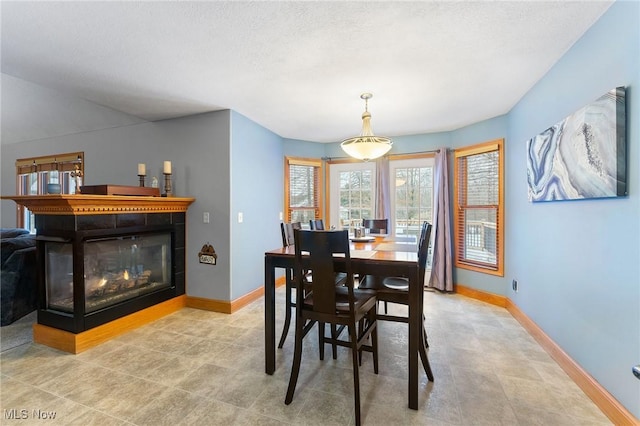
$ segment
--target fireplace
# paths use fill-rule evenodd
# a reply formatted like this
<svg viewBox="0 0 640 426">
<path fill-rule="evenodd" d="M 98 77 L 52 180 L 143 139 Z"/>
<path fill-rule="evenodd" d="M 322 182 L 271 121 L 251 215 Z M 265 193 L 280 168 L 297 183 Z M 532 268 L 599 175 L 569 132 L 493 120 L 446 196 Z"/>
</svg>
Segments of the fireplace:
<svg viewBox="0 0 640 426">
<path fill-rule="evenodd" d="M 79 333 L 185 293 L 184 276 L 184 249 L 185 213 L 140 213 L 136 214 L 103 214 L 84 216 L 68 216 L 36 215 L 37 240 L 40 276 L 40 294 L 38 316 L 38 323 L 74 333 Z"/>
<path fill-rule="evenodd" d="M 37 323 L 34 327 L 34 340 L 72 353 L 78 353 L 109 339 L 186 306 L 185 282 L 186 224 L 186 211 L 194 198 L 93 195 L 87 194 L 69 195 L 57 195 L 2 197 L 10 198 L 35 213 L 38 274 L 38 302 Z"/>
<path fill-rule="evenodd" d="M 84 291 L 84 312 L 89 314 L 144 295 L 172 287 L 172 232 L 149 233 L 145 232 L 131 235 L 118 235 L 110 237 L 85 239 L 82 243 L 82 251 Z M 45 293 L 46 309 L 72 314 L 74 310 L 73 273 L 73 243 L 45 241 L 44 245 L 45 267 Z"/>
</svg>

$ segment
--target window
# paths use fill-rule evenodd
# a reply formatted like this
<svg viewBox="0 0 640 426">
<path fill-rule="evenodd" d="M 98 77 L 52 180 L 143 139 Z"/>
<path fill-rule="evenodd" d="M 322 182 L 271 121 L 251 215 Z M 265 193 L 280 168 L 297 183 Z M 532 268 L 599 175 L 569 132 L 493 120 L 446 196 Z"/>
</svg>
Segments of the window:
<svg viewBox="0 0 640 426">
<path fill-rule="evenodd" d="M 408 155 L 397 155 L 389 157 L 390 226 L 389 234 L 418 237 L 422 222 L 426 220 L 433 223 L 433 154 L 410 154 Z M 339 160 L 330 164 L 329 175 L 330 224 L 342 229 L 347 229 L 352 225 L 352 221 L 358 221 L 364 218 L 375 218 L 376 170 L 376 162 L 356 162 Z"/>
<path fill-rule="evenodd" d="M 321 218 L 322 205 L 321 201 L 321 191 L 322 161 L 318 159 L 309 159 L 285 157 L 285 200 L 286 222 L 300 222 L 307 225 L 311 219 Z"/>
<path fill-rule="evenodd" d="M 356 221 L 360 223 L 363 218 L 373 218 L 375 205 L 375 163 L 369 162 L 339 162 L 330 165 L 329 190 L 329 200 L 336 200 L 329 214 L 329 223 L 340 229 L 350 229 Z"/>
<path fill-rule="evenodd" d="M 389 164 L 390 174 L 391 214 L 390 223 L 395 235 L 413 236 L 417 238 L 421 230 L 422 222 L 427 221 L 433 224 L 433 156 L 417 156 L 396 157 L 399 159 L 391 158 Z"/>
<path fill-rule="evenodd" d="M 74 194 L 82 184 L 82 180 L 84 176 L 84 152 L 79 152 L 20 159 L 16 160 L 16 167 L 17 195 L 40 195 L 47 194 L 47 185 L 51 183 L 60 184 L 61 194 Z M 23 206 L 18 206 L 18 225 L 35 233 L 35 222 L 33 214 Z"/>
<path fill-rule="evenodd" d="M 454 222 L 455 244 L 455 262 L 457 267 L 483 272 L 504 277 L 504 246 L 503 157 L 503 139 L 493 141 L 456 150 L 454 154 Z"/>
</svg>

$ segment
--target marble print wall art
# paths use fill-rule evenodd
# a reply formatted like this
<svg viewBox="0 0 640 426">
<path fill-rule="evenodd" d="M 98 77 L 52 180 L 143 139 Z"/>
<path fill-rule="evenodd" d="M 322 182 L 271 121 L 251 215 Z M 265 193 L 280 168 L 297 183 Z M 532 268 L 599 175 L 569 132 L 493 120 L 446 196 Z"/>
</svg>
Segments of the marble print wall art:
<svg viewBox="0 0 640 426">
<path fill-rule="evenodd" d="M 627 195 L 626 182 L 626 112 L 625 87 L 619 87 L 611 90 L 594 102 L 582 108 L 527 142 L 527 169 L 529 193 L 529 200 L 534 202 L 545 201 L 616 197 Z"/>
</svg>

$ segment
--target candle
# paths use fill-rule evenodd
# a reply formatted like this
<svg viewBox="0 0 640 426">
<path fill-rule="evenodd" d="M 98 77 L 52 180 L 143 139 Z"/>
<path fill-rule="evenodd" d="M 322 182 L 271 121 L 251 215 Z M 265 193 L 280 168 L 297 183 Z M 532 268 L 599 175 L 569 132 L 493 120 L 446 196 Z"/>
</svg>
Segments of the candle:
<svg viewBox="0 0 640 426">
<path fill-rule="evenodd" d="M 171 161 L 164 161 L 164 165 L 163 170 L 164 174 L 171 174 Z"/>
<path fill-rule="evenodd" d="M 138 166 L 138 175 L 141 176 L 145 176 L 146 174 L 146 165 L 143 163 L 139 163 Z"/>
</svg>

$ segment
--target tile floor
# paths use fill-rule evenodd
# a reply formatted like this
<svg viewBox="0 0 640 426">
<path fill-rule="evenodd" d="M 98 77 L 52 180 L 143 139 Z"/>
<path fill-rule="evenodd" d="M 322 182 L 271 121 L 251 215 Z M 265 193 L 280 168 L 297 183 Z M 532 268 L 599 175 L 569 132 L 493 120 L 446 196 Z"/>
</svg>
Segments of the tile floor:
<svg viewBox="0 0 640 426">
<path fill-rule="evenodd" d="M 305 340 L 304 363 L 292 405 L 283 405 L 293 349 L 293 335 L 289 335 L 284 349 L 277 351 L 277 371 L 272 377 L 264 374 L 263 347 L 264 301 L 260 299 L 232 316 L 187 308 L 81 354 L 72 355 L 30 342 L 2 352 L 0 356 L 2 424 L 125 425 L 346 425 L 354 423 L 353 412 L 351 360 L 348 350 L 342 348 L 336 361 L 329 356 L 321 363 L 317 355 L 317 334 L 312 332 Z M 460 296 L 426 292 L 425 310 L 430 346 L 429 355 L 435 377 L 435 383 L 429 383 L 421 369 L 420 388 L 420 410 L 406 409 L 406 350 L 407 328 L 405 324 L 380 322 L 380 373 L 374 375 L 370 354 L 365 354 L 361 371 L 362 423 L 368 425 L 602 425 L 610 423 L 600 411 L 504 309 Z M 278 289 L 278 333 L 283 315 L 283 290 Z"/>
</svg>

